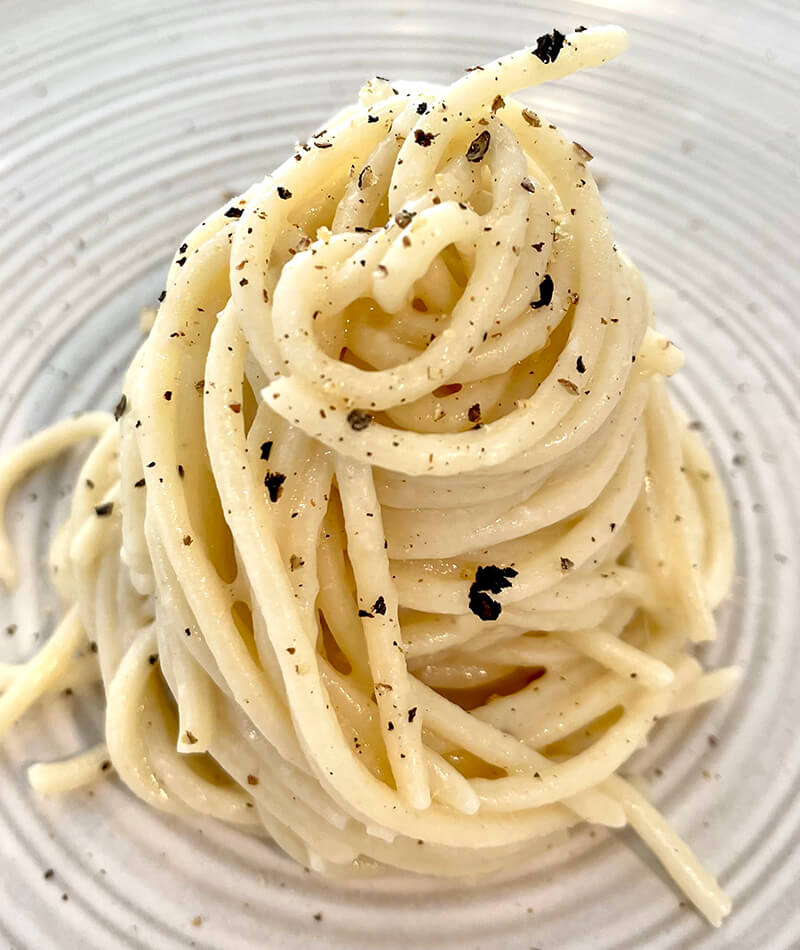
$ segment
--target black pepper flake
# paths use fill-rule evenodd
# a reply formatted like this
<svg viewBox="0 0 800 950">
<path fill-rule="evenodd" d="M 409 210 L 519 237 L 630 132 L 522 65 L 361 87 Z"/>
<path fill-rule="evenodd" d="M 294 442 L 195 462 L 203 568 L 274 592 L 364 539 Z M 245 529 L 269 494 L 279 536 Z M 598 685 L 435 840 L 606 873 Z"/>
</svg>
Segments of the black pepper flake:
<svg viewBox="0 0 800 950">
<path fill-rule="evenodd" d="M 584 163 L 588 162 L 592 160 L 594 156 L 584 147 L 579 143 L 575 141 L 573 144 L 581 159 Z"/>
<path fill-rule="evenodd" d="M 227 209 L 224 215 L 225 217 L 230 218 L 239 218 L 244 214 L 244 209 L 239 207 L 232 206 Z"/>
<path fill-rule="evenodd" d="M 151 666 L 156 664 L 158 658 L 157 655 L 153 654 L 148 657 L 148 661 Z"/>
<path fill-rule="evenodd" d="M 172 391 L 165 391 L 163 395 L 163 396 L 166 401 L 171 401 L 172 395 Z"/>
<path fill-rule="evenodd" d="M 414 137 L 415 143 L 423 147 L 428 147 L 433 144 L 436 134 L 424 131 L 420 129 L 416 129 L 414 132 Z"/>
<path fill-rule="evenodd" d="M 363 609 L 359 609 L 358 616 L 362 618 L 373 618 L 374 615 L 368 611 Z"/>
<path fill-rule="evenodd" d="M 184 468 L 182 464 L 178 464 L 177 467 L 177 471 L 180 478 L 183 478 L 185 474 Z"/>
<path fill-rule="evenodd" d="M 146 481 L 144 477 L 142 477 L 134 483 L 134 487 L 137 488 L 144 487 L 146 483 Z"/>
<path fill-rule="evenodd" d="M 184 256 L 185 257 L 177 258 L 176 262 L 178 266 L 183 267 L 186 262 L 187 258 Z"/>
<path fill-rule="evenodd" d="M 323 917 L 322 912 L 318 912 L 314 913 L 313 918 L 316 921 L 321 921 Z"/>
<path fill-rule="evenodd" d="M 45 880 L 49 880 L 53 878 L 55 872 L 52 868 L 48 868 L 44 873 L 43 876 Z"/>
<path fill-rule="evenodd" d="M 400 228 L 405 228 L 409 226 L 416 213 L 403 209 L 394 216 L 394 220 Z"/>
<path fill-rule="evenodd" d="M 574 567 L 574 563 L 571 559 L 567 557 L 561 556 L 560 559 L 561 570 L 566 571 Z"/>
<path fill-rule="evenodd" d="M 196 737 L 193 733 L 187 730 L 184 734 L 184 738 L 186 742 L 190 744 L 194 744 L 198 741 Z"/>
<path fill-rule="evenodd" d="M 101 771 L 108 771 L 111 767 L 111 762 L 108 760 L 106 760 L 101 763 Z"/>
<path fill-rule="evenodd" d="M 518 573 L 515 569 L 510 567 L 502 568 L 493 565 L 477 566 L 474 583 L 470 586 L 469 595 L 469 609 L 483 621 L 492 621 L 498 618 L 502 610 L 501 604 L 489 597 L 487 592 L 498 594 L 502 590 L 511 586 L 510 578 L 516 577 Z"/>
<path fill-rule="evenodd" d="M 259 784 L 259 780 L 256 776 L 252 774 L 248 774 L 247 781 L 248 785 L 255 786 Z"/>
<path fill-rule="evenodd" d="M 544 245 L 544 242 L 539 242 L 532 244 L 533 249 L 537 251 L 537 252 L 541 252 Z"/>
<path fill-rule="evenodd" d="M 509 579 L 518 576 L 518 572 L 513 568 L 509 567 L 501 568 L 494 565 L 489 565 L 485 566 L 479 566 L 476 570 L 475 578 L 473 586 L 477 591 L 488 591 L 497 595 L 501 590 L 512 587 Z"/>
<path fill-rule="evenodd" d="M 273 441 L 266 441 L 261 444 L 260 451 L 260 456 L 262 460 L 267 461 L 269 460 L 270 455 L 273 444 Z"/>
<path fill-rule="evenodd" d="M 387 724 L 387 730 L 389 731 L 393 731 L 395 727 L 394 726 L 394 725 L 390 720 Z"/>
<path fill-rule="evenodd" d="M 572 395 L 579 395 L 579 389 L 577 385 L 572 381 L 568 379 L 564 378 L 558 378 L 557 382 Z"/>
<path fill-rule="evenodd" d="M 481 416 L 481 408 L 479 403 L 477 403 L 468 408 L 468 420 L 473 423 L 478 422 Z"/>
<path fill-rule="evenodd" d="M 359 409 L 353 409 L 348 413 L 347 422 L 354 431 L 362 431 L 368 427 L 373 420 L 372 414 Z"/>
<path fill-rule="evenodd" d="M 18 628 L 17 624 L 9 624 L 6 628 L 6 633 L 8 636 L 12 636 L 16 633 Z"/>
<path fill-rule="evenodd" d="M 576 368 L 578 372 L 582 374 L 585 373 L 586 369 L 583 359 L 582 355 L 578 355 L 576 362 Z"/>
<path fill-rule="evenodd" d="M 535 193 L 535 185 L 529 177 L 524 177 L 520 183 L 522 188 L 531 194 Z"/>
<path fill-rule="evenodd" d="M 282 491 L 283 484 L 286 479 L 286 475 L 281 473 L 275 473 L 268 471 L 265 476 L 264 483 L 268 491 L 271 502 L 277 502 Z"/>
<path fill-rule="evenodd" d="M 375 115 L 368 115 L 367 118 L 367 122 L 371 124 L 379 121 L 379 116 Z"/>
<path fill-rule="evenodd" d="M 241 286 L 245 286 L 249 283 L 248 279 L 244 277 L 240 279 L 239 284 Z"/>
<path fill-rule="evenodd" d="M 95 512 L 97 516 L 102 517 L 109 516 L 112 512 L 114 507 L 113 502 L 106 502 L 99 505 L 95 506 Z"/>
<path fill-rule="evenodd" d="M 159 294 L 158 298 L 158 302 L 163 302 L 166 296 L 166 290 L 164 290 Z"/>
<path fill-rule="evenodd" d="M 357 182 L 359 190 L 365 187 L 368 187 L 376 181 L 370 165 L 365 165 L 362 169 L 358 176 Z"/>
<path fill-rule="evenodd" d="M 466 153 L 467 162 L 477 163 L 483 160 L 489 148 L 491 140 L 491 135 L 488 130 L 483 130 L 471 143 Z"/>
<path fill-rule="evenodd" d="M 87 478 L 85 481 L 86 487 L 91 490 L 95 489 L 95 484 L 91 479 Z"/>
<path fill-rule="evenodd" d="M 114 412 L 114 418 L 117 422 L 121 418 L 125 411 L 127 407 L 127 396 L 123 393 L 115 407 Z"/>
<path fill-rule="evenodd" d="M 377 599 L 372 607 L 372 611 L 377 614 L 381 615 L 385 615 L 386 611 L 386 605 L 384 597 L 381 594 Z"/>
<path fill-rule="evenodd" d="M 315 140 L 313 143 L 314 146 L 321 149 L 326 149 L 332 147 L 333 143 L 329 142 L 317 141 Z"/>
<path fill-rule="evenodd" d="M 576 27 L 574 31 L 573 32 L 577 33 L 584 32 L 588 29 L 586 26 L 581 25 L 581 26 Z"/>
<path fill-rule="evenodd" d="M 545 64 L 555 62 L 564 44 L 565 39 L 565 35 L 555 28 L 552 33 L 544 34 L 537 39 L 537 48 L 531 52 Z"/>
<path fill-rule="evenodd" d="M 539 288 L 539 299 L 535 301 L 531 301 L 530 305 L 532 309 L 539 309 L 546 306 L 549 306 L 552 300 L 554 289 L 553 281 L 550 275 L 546 274 L 540 283 Z"/>
<path fill-rule="evenodd" d="M 474 585 L 470 588 L 469 599 L 469 609 L 483 621 L 494 621 L 500 616 L 502 609 L 500 603 L 494 600 L 484 592 L 474 590 Z"/>
<path fill-rule="evenodd" d="M 91 653 L 97 654 L 98 652 L 98 646 L 96 642 L 92 640 L 89 644 L 89 648 Z"/>
<path fill-rule="evenodd" d="M 419 707 L 414 706 L 408 710 L 408 722 L 411 723 L 413 722 L 416 716 Z"/>
<path fill-rule="evenodd" d="M 183 254 L 187 251 L 188 247 L 188 243 L 184 243 L 178 248 L 178 253 Z"/>
<path fill-rule="evenodd" d="M 611 522 L 610 525 L 610 532 L 611 530 L 612 534 L 616 527 L 616 523 L 615 522 Z"/>
<path fill-rule="evenodd" d="M 287 200 L 292 197 L 292 192 L 287 188 L 281 185 L 277 186 L 277 192 L 279 197 L 284 200 Z"/>
<path fill-rule="evenodd" d="M 428 105 L 426 102 L 420 102 L 417 106 L 416 110 L 418 115 L 423 115 L 427 111 Z"/>
</svg>

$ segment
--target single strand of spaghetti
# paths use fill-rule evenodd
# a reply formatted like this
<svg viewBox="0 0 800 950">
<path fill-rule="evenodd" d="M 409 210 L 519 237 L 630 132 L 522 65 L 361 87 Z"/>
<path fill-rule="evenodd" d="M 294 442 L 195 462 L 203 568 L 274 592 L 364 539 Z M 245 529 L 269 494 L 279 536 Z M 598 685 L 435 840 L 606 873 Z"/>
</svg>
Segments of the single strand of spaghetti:
<svg viewBox="0 0 800 950">
<path fill-rule="evenodd" d="M 713 877 L 702 866 L 688 846 L 682 841 L 656 809 L 628 782 L 617 776 L 611 776 L 606 784 L 610 792 L 616 796 L 624 808 L 629 822 L 680 888 L 707 918 L 713 925 L 718 927 L 731 910 L 731 899 L 723 892 Z"/>
<path fill-rule="evenodd" d="M 411 710 L 416 708 L 404 653 L 401 630 L 397 618 L 397 599 L 387 555 L 384 551 L 382 518 L 370 470 L 363 466 L 337 460 L 336 473 L 347 533 L 348 553 L 355 577 L 359 601 L 365 613 L 363 628 L 386 748 L 399 793 L 415 808 L 424 809 L 431 802 L 421 736 L 423 715 L 412 718 Z M 382 598 L 382 610 L 377 610 L 378 598 Z"/>
<path fill-rule="evenodd" d="M 161 717 L 154 716 L 148 738 L 149 757 L 162 784 L 172 798 L 183 802 L 195 812 L 237 824 L 252 825 L 258 821 L 253 808 L 248 806 L 251 797 L 236 785 L 220 786 L 201 777 L 190 765 L 185 755 L 176 750 L 173 737 L 168 734 L 167 726 Z"/>
<path fill-rule="evenodd" d="M 703 588 L 703 578 L 698 565 L 692 562 L 687 549 L 686 531 L 681 520 L 683 508 L 682 495 L 685 488 L 680 471 L 681 452 L 676 422 L 668 402 L 662 381 L 654 379 L 645 419 L 648 429 L 652 469 L 657 473 L 653 480 L 660 499 L 660 510 L 666 545 L 665 550 L 670 552 L 668 563 L 675 596 L 684 609 L 691 639 L 696 642 L 715 638 L 715 625 Z"/>
<path fill-rule="evenodd" d="M 201 753 L 208 750 L 213 740 L 215 725 L 215 688 L 213 682 L 199 663 L 170 632 L 159 625 L 158 634 L 158 652 L 164 668 L 167 656 L 173 677 L 165 677 L 176 700 L 178 717 L 177 751 L 185 753 Z"/>
<path fill-rule="evenodd" d="M 155 629 L 151 626 L 142 629 L 123 657 L 113 678 L 106 686 L 106 740 L 111 761 L 123 781 L 142 799 L 159 810 L 176 813 L 184 810 L 182 805 L 172 800 L 154 772 L 141 731 L 141 723 L 144 713 L 143 706 L 150 676 L 153 674 L 153 665 L 148 661 L 156 646 Z"/>
<path fill-rule="evenodd" d="M 600 65 L 625 51 L 629 42 L 624 31 L 614 26 L 600 29 L 588 30 L 580 34 L 570 33 L 556 60 L 546 64 L 536 57 L 532 48 L 526 48 L 469 73 L 446 90 L 446 102 L 440 99 L 426 115 L 421 117 L 415 129 L 436 136 L 428 148 L 420 149 L 410 135 L 399 152 L 404 164 L 396 163 L 390 193 L 390 213 L 396 213 L 411 195 L 420 192 L 431 178 L 459 124 L 454 121 L 450 123 L 442 121 L 461 112 L 468 116 L 488 109 L 497 94 L 510 94 L 517 90 L 534 86 L 542 82 L 564 77 L 580 69 Z"/>
<path fill-rule="evenodd" d="M 73 653 L 85 640 L 85 632 L 79 620 L 77 607 L 73 606 L 65 615 L 41 649 L 23 665 L 0 698 L 0 735 L 4 734 L 17 719 L 39 698 L 61 680 L 72 664 Z"/>
<path fill-rule="evenodd" d="M 37 433 L 17 447 L 8 451 L 0 460 L 0 582 L 12 587 L 16 581 L 16 567 L 12 549 L 5 525 L 5 514 L 9 495 L 15 485 L 31 471 L 53 458 L 74 444 L 89 438 L 99 438 L 113 421 L 110 415 L 100 412 L 84 413 L 77 418 L 63 420 Z"/>
<path fill-rule="evenodd" d="M 426 747 L 425 756 L 428 777 L 432 798 L 466 815 L 473 815 L 479 810 L 480 801 L 467 781 L 449 762 Z"/>
<path fill-rule="evenodd" d="M 96 656 L 90 653 L 79 657 L 75 657 L 71 665 L 64 675 L 62 679 L 51 684 L 48 692 L 54 692 L 68 689 L 73 690 L 95 683 L 100 677 Z M 6 690 L 20 673 L 24 672 L 26 665 L 25 661 L 18 663 L 0 663 L 0 691 Z"/>
<path fill-rule="evenodd" d="M 657 689 L 667 686 L 671 683 L 674 677 L 673 671 L 665 664 L 655 659 L 633 646 L 601 629 L 585 629 L 572 631 L 560 631 L 560 637 L 583 653 L 617 674 L 637 679 L 642 685 Z"/>
<path fill-rule="evenodd" d="M 434 510 L 479 505 L 490 499 L 512 498 L 522 493 L 533 494 L 556 469 L 558 465 L 544 464 L 532 469 L 511 473 L 482 472 L 477 474 L 468 473 L 443 479 L 437 476 L 424 475 L 410 478 L 403 473 L 374 467 L 376 487 L 381 504 L 389 507 L 409 510 L 418 508 Z"/>
<path fill-rule="evenodd" d="M 687 429 L 683 429 L 681 445 L 684 463 L 689 472 L 691 483 L 704 509 L 703 527 L 707 545 L 705 579 L 706 595 L 711 609 L 717 607 L 730 588 L 734 570 L 734 547 L 731 520 L 723 487 L 709 453 L 699 437 Z M 703 473 L 697 477 L 694 473 Z"/>
<path fill-rule="evenodd" d="M 678 693 L 670 707 L 669 712 L 675 713 L 684 711 L 714 700 L 726 694 L 738 685 L 742 675 L 741 671 L 737 666 L 720 668 L 709 673 L 705 673 Z"/>
<path fill-rule="evenodd" d="M 48 551 L 48 563 L 53 584 L 66 601 L 74 596 L 73 566 L 69 556 L 69 547 L 77 529 L 89 516 L 94 514 L 93 508 L 99 504 L 116 479 L 115 457 L 119 449 L 119 435 L 117 426 L 108 424 L 81 467 L 73 492 L 70 514 L 57 533 Z"/>
<path fill-rule="evenodd" d="M 27 777 L 34 791 L 42 795 L 58 795 L 84 787 L 93 781 L 111 774 L 111 764 L 108 758 L 108 750 L 105 742 L 100 742 L 82 753 L 57 762 L 39 762 L 30 766 L 27 771 Z"/>
</svg>

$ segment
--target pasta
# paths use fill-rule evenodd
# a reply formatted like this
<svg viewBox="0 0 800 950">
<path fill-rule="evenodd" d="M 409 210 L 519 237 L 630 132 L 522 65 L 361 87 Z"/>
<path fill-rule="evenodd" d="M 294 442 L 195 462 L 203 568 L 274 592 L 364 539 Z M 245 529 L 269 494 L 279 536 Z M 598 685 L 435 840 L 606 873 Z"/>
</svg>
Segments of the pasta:
<svg viewBox="0 0 800 950">
<path fill-rule="evenodd" d="M 610 27 L 542 35 L 535 46 L 474 69 L 447 89 L 400 92 L 378 78 L 274 172 L 196 227 L 176 253 L 157 315 L 127 375 L 115 418 L 100 412 L 61 422 L 9 454 L 0 468 L 0 505 L 24 473 L 79 440 L 98 439 L 79 476 L 69 517 L 53 543 L 50 568 L 67 610 L 43 650 L 23 665 L 0 667 L 0 731 L 49 690 L 102 679 L 107 704 L 105 741 L 73 760 L 33 766 L 29 779 L 41 793 L 58 793 L 113 771 L 144 801 L 167 812 L 207 814 L 271 838 L 297 861 L 328 875 L 366 873 L 386 866 L 455 877 L 499 870 L 582 821 L 635 829 L 683 891 L 716 926 L 731 906 L 711 875 L 621 772 L 659 717 L 717 697 L 735 682 L 735 669 L 704 673 L 690 648 L 716 635 L 712 611 L 729 589 L 733 549 L 726 500 L 709 455 L 670 403 L 663 379 L 681 367 L 681 353 L 655 329 L 642 277 L 613 240 L 584 149 L 511 97 L 518 90 L 604 63 L 626 49 L 626 33 Z M 14 581 L 12 548 L 1 534 L 0 578 Z"/>
</svg>

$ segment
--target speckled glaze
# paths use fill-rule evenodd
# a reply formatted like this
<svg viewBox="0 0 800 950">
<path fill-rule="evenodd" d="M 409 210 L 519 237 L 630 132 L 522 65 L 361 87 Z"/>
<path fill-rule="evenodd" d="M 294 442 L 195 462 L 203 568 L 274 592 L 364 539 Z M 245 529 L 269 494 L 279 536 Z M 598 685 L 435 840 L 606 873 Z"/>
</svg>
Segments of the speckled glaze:
<svg viewBox="0 0 800 950">
<path fill-rule="evenodd" d="M 735 912 L 719 932 L 708 927 L 681 900 L 632 835 L 580 830 L 564 845 L 479 888 L 395 874 L 376 881 L 331 885 L 297 867 L 269 844 L 212 823 L 175 820 L 150 811 L 114 780 L 59 800 L 41 800 L 27 787 L 25 765 L 71 753 L 100 738 L 102 698 L 94 691 L 37 705 L 0 746 L 0 945 L 16 948 L 318 948 L 322 950 L 635 950 L 800 947 L 796 894 L 800 874 L 799 605 L 800 461 L 797 302 L 800 298 L 798 148 L 800 6 L 794 0 L 735 3 L 683 0 L 545 3 L 444 0 L 171 1 L 5 0 L 0 9 L 0 447 L 11 446 L 46 423 L 83 409 L 114 406 L 122 373 L 139 339 L 138 311 L 156 300 L 173 247 L 202 215 L 276 165 L 295 141 L 354 95 L 362 79 L 374 74 L 449 83 L 462 69 L 529 42 L 549 29 L 617 21 L 631 33 L 632 51 L 610 67 L 538 89 L 530 102 L 589 148 L 618 239 L 648 277 L 660 323 L 688 355 L 673 390 L 714 447 L 733 499 L 738 555 L 735 589 L 721 616 L 720 640 L 701 652 L 710 664 L 740 663 L 746 673 L 737 695 L 664 724 L 635 762 L 655 801 L 733 895 Z M 9 517 L 22 554 L 22 583 L 0 600 L 0 660 L 25 658 L 51 630 L 57 605 L 42 566 L 47 541 L 65 509 L 77 456 L 38 473 L 16 493 Z"/>
</svg>

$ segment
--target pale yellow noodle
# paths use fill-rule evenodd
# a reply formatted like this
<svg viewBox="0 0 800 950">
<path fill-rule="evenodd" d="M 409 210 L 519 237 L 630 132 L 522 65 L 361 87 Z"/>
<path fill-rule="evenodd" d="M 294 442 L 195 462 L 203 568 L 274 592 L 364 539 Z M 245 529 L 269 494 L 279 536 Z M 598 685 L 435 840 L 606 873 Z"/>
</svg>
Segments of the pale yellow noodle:
<svg viewBox="0 0 800 950">
<path fill-rule="evenodd" d="M 686 895 L 717 925 L 731 903 L 661 817 L 618 773 L 662 716 L 717 697 L 732 685 L 735 671 L 702 672 L 689 647 L 716 634 L 712 613 L 731 583 L 733 547 L 726 500 L 709 455 L 673 408 L 663 381 L 683 363 L 681 353 L 655 330 L 646 290 L 634 265 L 616 246 L 583 149 L 512 97 L 516 91 L 608 61 L 628 46 L 624 31 L 610 27 L 569 34 L 554 55 L 524 49 L 468 73 L 451 87 L 401 94 L 379 79 L 272 173 L 188 235 L 169 271 L 165 296 L 127 375 L 117 425 L 103 413 L 62 422 L 7 455 L 0 467 L 0 509 L 25 473 L 88 435 L 100 438 L 81 471 L 68 521 L 54 543 L 50 568 L 66 604 L 65 618 L 38 654 L 22 665 L 0 664 L 0 728 L 5 729 L 43 693 L 95 680 L 98 669 L 106 694 L 106 741 L 68 762 L 34 765 L 29 779 L 43 793 L 61 792 L 112 771 L 146 802 L 168 812 L 205 814 L 264 835 L 312 869 L 342 878 L 387 867 L 471 879 L 531 854 L 581 820 L 616 827 L 630 822 Z M 11 544 L 0 530 L 0 579 L 15 579 Z"/>
</svg>

